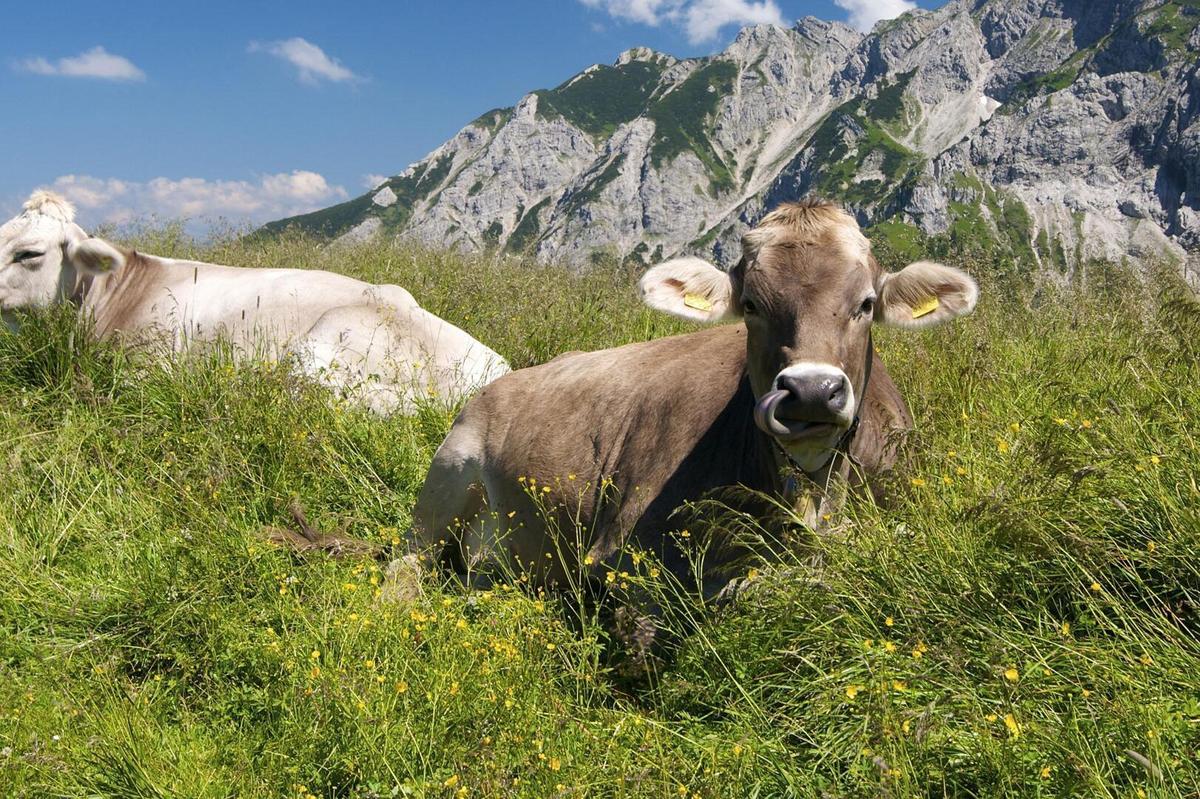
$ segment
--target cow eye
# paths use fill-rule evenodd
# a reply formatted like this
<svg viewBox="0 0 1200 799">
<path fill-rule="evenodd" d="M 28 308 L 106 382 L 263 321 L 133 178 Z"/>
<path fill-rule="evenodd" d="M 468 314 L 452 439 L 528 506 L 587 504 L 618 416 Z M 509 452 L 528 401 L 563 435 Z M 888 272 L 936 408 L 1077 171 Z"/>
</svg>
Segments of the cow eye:
<svg viewBox="0 0 1200 799">
<path fill-rule="evenodd" d="M 44 253 L 30 250 L 23 250 L 16 253 L 13 258 L 13 263 L 19 263 L 33 260 L 42 256 Z"/>
<path fill-rule="evenodd" d="M 744 315 L 757 315 L 758 311 L 757 307 L 753 301 L 747 298 L 742 301 L 743 311 Z"/>
<path fill-rule="evenodd" d="M 875 297 L 866 297 L 860 306 L 857 313 L 860 316 L 869 316 L 873 314 L 875 303 Z"/>
</svg>

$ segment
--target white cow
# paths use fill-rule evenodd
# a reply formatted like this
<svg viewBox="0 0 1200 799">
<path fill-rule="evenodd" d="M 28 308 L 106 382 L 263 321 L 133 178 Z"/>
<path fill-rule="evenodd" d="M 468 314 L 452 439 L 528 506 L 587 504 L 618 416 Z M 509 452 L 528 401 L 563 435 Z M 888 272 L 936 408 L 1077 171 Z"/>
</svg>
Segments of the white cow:
<svg viewBox="0 0 1200 799">
<path fill-rule="evenodd" d="M 126 250 L 89 235 L 74 222 L 74 208 L 52 192 L 38 191 L 25 203 L 24 212 L 0 227 L 0 314 L 11 328 L 16 322 L 13 311 L 70 302 L 94 320 L 95 334 L 166 346 L 177 351 L 190 344 L 226 338 L 242 353 L 272 358 L 294 357 L 303 371 L 378 412 L 410 410 L 416 397 L 435 397 L 453 402 L 510 371 L 502 357 L 457 327 L 422 309 L 407 290 L 394 285 L 373 285 L 331 272 L 295 269 L 248 269 L 156 257 Z"/>
</svg>

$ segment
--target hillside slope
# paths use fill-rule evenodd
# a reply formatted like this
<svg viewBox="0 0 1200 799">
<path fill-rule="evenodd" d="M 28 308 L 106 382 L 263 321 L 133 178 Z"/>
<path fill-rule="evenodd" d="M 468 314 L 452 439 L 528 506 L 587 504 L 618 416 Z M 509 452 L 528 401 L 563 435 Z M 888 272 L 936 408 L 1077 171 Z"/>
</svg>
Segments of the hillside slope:
<svg viewBox="0 0 1200 799">
<path fill-rule="evenodd" d="M 805 17 L 793 27 L 746 27 L 726 51 L 709 58 L 680 60 L 642 48 L 627 51 L 612 65 L 594 65 L 555 89 L 533 91 L 512 108 L 486 112 L 425 158 L 365 195 L 335 207 L 269 224 L 271 232 L 293 226 L 324 235 L 363 238 L 379 232 L 399 233 L 433 245 L 532 252 L 542 259 L 581 264 L 601 254 L 645 262 L 684 251 L 706 253 L 728 264 L 740 233 L 774 203 L 814 193 L 845 201 L 875 233 L 901 242 L 932 235 L 984 239 L 1044 267 L 1065 270 L 1083 259 L 1164 254 L 1195 270 L 1200 240 L 1200 103 L 1198 0 L 1018 0 L 955 0 L 937 11 L 913 11 L 861 34 L 843 25 Z"/>
</svg>

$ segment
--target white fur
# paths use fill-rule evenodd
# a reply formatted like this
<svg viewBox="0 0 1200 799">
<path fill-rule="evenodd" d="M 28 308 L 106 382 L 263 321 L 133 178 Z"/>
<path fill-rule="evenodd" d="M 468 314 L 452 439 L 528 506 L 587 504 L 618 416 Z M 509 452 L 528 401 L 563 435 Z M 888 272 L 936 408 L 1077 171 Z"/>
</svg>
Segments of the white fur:
<svg viewBox="0 0 1200 799">
<path fill-rule="evenodd" d="M 648 270 L 642 278 L 639 285 L 643 301 L 650 307 L 681 318 L 702 322 L 714 322 L 738 317 L 739 313 L 733 297 L 733 284 L 728 274 L 702 259 L 694 257 L 682 257 L 665 262 Z M 708 309 L 698 308 L 687 305 L 686 301 L 689 294 L 702 298 L 712 306 Z"/>
<path fill-rule="evenodd" d="M 96 332 L 152 335 L 168 348 L 225 337 L 242 353 L 273 358 L 293 357 L 306 370 L 362 404 L 380 411 L 410 408 L 417 398 L 435 397 L 440 401 L 455 402 L 510 370 L 501 357 L 462 330 L 422 309 L 407 291 L 395 286 L 374 286 L 339 274 L 301 269 L 247 269 L 142 256 L 144 272 L 139 280 L 121 281 L 132 267 L 122 250 L 99 238 L 89 237 L 74 221 L 71 205 L 50 192 L 34 193 L 23 213 L 0 227 L 0 311 L 39 308 L 82 297 L 81 312 L 94 318 Z M 38 257 L 15 261 L 21 253 L 39 253 Z"/>
<path fill-rule="evenodd" d="M 969 276 L 960 270 L 930 261 L 920 261 L 911 264 L 898 272 L 884 275 L 880 282 L 878 320 L 888 325 L 906 328 L 921 328 L 933 326 L 970 313 L 976 306 L 979 295 L 978 284 Z M 934 311 L 913 319 L 913 308 L 932 296 L 937 298 L 938 306 Z"/>
<path fill-rule="evenodd" d="M 23 206 L 25 211 L 31 214 L 39 214 L 57 219 L 62 222 L 67 223 L 73 222 L 75 218 L 75 208 L 71 203 L 60 195 L 48 190 L 38 190 L 33 192 Z"/>
<path fill-rule="evenodd" d="M 75 240 L 68 243 L 67 254 L 68 260 L 78 268 L 92 274 L 100 274 L 121 269 L 125 264 L 126 259 L 124 254 L 115 247 L 102 239 L 92 237 L 81 240 Z"/>
</svg>

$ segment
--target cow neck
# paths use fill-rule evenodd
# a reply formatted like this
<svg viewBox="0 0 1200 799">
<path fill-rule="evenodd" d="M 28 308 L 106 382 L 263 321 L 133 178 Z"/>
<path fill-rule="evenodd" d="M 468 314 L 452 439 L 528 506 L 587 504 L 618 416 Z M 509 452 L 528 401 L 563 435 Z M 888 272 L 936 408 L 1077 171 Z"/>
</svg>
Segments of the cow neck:
<svg viewBox="0 0 1200 799">
<path fill-rule="evenodd" d="M 150 258 L 132 250 L 127 255 L 124 265 L 119 269 L 96 275 L 84 275 L 72 300 L 82 313 L 91 317 L 97 335 L 103 336 L 120 327 L 119 322 L 123 307 L 138 298 L 132 288 L 145 279 L 154 266 Z"/>
</svg>

